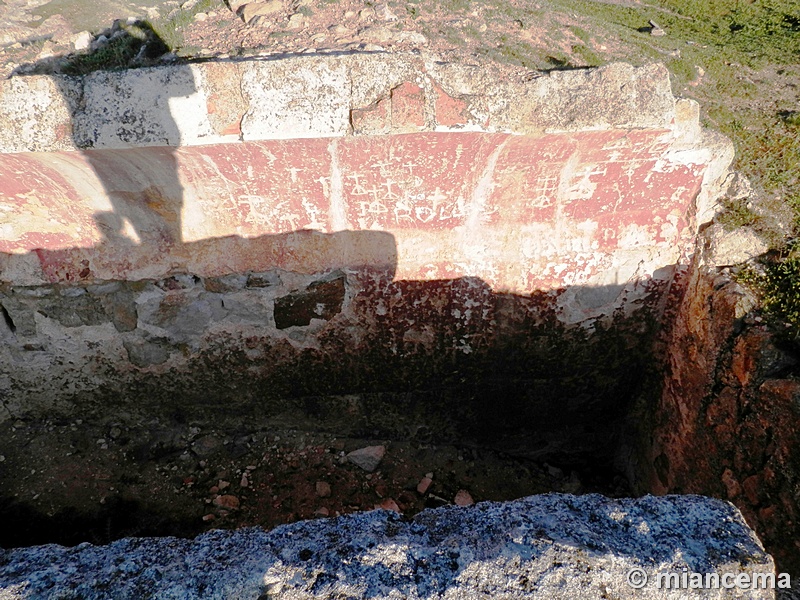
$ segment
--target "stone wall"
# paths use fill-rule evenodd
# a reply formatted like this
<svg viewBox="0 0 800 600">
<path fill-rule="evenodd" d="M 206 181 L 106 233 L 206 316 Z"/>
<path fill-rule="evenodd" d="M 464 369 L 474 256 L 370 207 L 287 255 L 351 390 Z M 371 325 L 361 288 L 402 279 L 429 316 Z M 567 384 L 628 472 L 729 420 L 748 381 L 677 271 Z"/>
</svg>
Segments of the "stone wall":
<svg viewBox="0 0 800 600">
<path fill-rule="evenodd" d="M 488 62 L 446 63 L 433 56 L 410 53 L 353 53 L 344 54 L 316 54 L 264 60 L 225 61 L 114 72 L 98 72 L 82 77 L 52 76 L 15 77 L 0 82 L 0 148 L 3 153 L 154 146 L 188 146 L 274 139 L 321 138 L 426 131 L 476 131 L 532 133 L 601 129 L 662 129 L 682 126 L 686 136 L 699 134 L 690 107 L 672 97 L 667 70 L 662 64 L 637 68 L 616 63 L 596 70 L 556 71 L 533 79 L 520 69 L 510 72 Z"/>
<path fill-rule="evenodd" d="M 59 419 L 140 429 L 147 419 L 208 425 L 227 433 L 280 421 L 284 426 L 401 439 L 424 427 L 433 439 L 484 446 L 559 464 L 608 467 L 614 462 L 632 403 L 653 380 L 659 329 L 675 315 L 668 309 L 682 298 L 697 298 L 697 271 L 690 268 L 699 230 L 711 217 L 733 153 L 729 141 L 700 129 L 696 102 L 674 100 L 665 68 L 622 65 L 530 77 L 477 64 L 444 64 L 428 56 L 355 54 L 204 64 L 72 77 L 13 78 L 0 84 L 0 196 L 5 218 L 0 229 L 0 421 Z M 681 487 L 681 459 L 693 460 L 662 427 L 640 470 L 658 491 Z M 682 368 L 675 355 L 658 422 L 679 402 Z M 704 338 L 697 357 L 713 352 L 718 335 Z M 685 350 L 695 346 L 677 327 L 674 342 Z M 680 415 L 686 425 L 702 410 Z"/>
<path fill-rule="evenodd" d="M 200 417 L 218 420 L 220 405 L 269 419 L 299 398 L 381 393 L 391 400 L 378 406 L 392 414 L 393 393 L 450 390 L 422 411 L 442 435 L 481 436 L 543 455 L 565 451 L 610 456 L 614 430 L 639 384 L 673 275 L 689 260 L 698 226 L 713 212 L 717 186 L 731 159 L 730 143 L 700 129 L 696 104 L 673 99 L 664 67 L 613 65 L 596 70 L 552 73 L 531 80 L 519 72 L 505 77 L 486 64 L 443 64 L 430 57 L 363 54 L 176 66 L 87 76 L 14 78 L 2 83 L 0 186 L 6 218 L 0 243 L 1 420 L 47 414 L 92 415 L 124 406 L 124 414 L 190 406 Z M 558 424 L 559 398 L 568 398 L 569 423 Z M 383 419 L 382 427 L 407 428 L 399 420 Z"/>
<path fill-rule="evenodd" d="M 784 349 L 759 314 L 757 301 L 750 292 L 700 256 L 688 276 L 685 294 L 675 302 L 675 320 L 666 339 L 666 361 L 661 393 L 652 416 L 650 445 L 642 451 L 640 489 L 656 493 L 700 493 L 730 500 L 736 504 L 773 554 L 782 569 L 800 572 L 799 524 L 800 512 L 800 437 L 800 385 L 793 376 L 796 359 L 789 348 Z"/>
</svg>

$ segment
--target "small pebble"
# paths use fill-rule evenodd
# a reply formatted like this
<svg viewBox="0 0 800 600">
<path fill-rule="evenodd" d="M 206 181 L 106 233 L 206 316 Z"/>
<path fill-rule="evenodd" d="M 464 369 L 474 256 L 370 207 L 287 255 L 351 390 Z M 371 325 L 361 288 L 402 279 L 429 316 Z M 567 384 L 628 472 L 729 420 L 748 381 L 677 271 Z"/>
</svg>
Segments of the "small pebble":
<svg viewBox="0 0 800 600">
<path fill-rule="evenodd" d="M 475 503 L 473 499 L 468 491 L 462 489 L 458 491 L 454 499 L 454 503 L 459 506 L 469 506 Z"/>
<path fill-rule="evenodd" d="M 318 496 L 322 498 L 331 497 L 331 487 L 329 483 L 322 481 L 317 481 L 315 487 L 315 489 Z"/>
<path fill-rule="evenodd" d="M 214 499 L 213 503 L 217 506 L 221 508 L 233 510 L 238 509 L 240 505 L 240 501 L 236 496 L 230 495 L 221 495 L 223 496 L 218 496 Z"/>
<path fill-rule="evenodd" d="M 385 510 L 390 510 L 398 513 L 402 513 L 400 509 L 396 502 L 392 498 L 388 498 L 382 501 L 379 507 Z"/>
<path fill-rule="evenodd" d="M 421 479 L 416 488 L 419 494 L 424 494 L 427 492 L 430 487 L 432 483 L 432 479 L 426 475 L 425 477 Z"/>
<path fill-rule="evenodd" d="M 301 13 L 294 13 L 289 19 L 288 23 L 287 28 L 291 30 L 298 30 L 303 28 L 305 21 L 305 16 Z"/>
<path fill-rule="evenodd" d="M 329 509 L 325 507 L 321 507 L 315 510 L 315 516 L 320 517 L 328 517 L 329 515 Z"/>
<path fill-rule="evenodd" d="M 213 521 L 216 517 L 213 513 L 210 513 L 203 516 L 202 519 L 205 522 Z"/>
</svg>

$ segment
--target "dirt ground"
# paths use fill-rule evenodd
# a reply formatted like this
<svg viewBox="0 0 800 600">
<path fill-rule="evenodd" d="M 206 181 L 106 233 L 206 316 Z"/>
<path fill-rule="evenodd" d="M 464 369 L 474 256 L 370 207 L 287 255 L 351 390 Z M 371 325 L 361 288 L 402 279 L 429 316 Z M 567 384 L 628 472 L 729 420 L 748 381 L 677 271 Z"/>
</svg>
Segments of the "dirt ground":
<svg viewBox="0 0 800 600">
<path fill-rule="evenodd" d="M 165 427 L 154 421 L 149 428 L 134 431 L 113 423 L 101 428 L 81 422 L 26 423 L 22 421 L 0 425 L 0 481 L 4 482 L 0 508 L 6 526 L 0 528 L 0 547 L 52 542 L 70 545 L 86 541 L 100 544 L 125 536 L 166 535 L 191 536 L 208 529 L 257 525 L 267 528 L 300 520 L 332 516 L 381 507 L 412 515 L 425 508 L 457 502 L 510 499 L 554 491 L 574 493 L 597 492 L 623 497 L 628 492 L 623 478 L 604 473 L 574 471 L 481 449 L 436 445 L 415 440 L 358 439 L 338 438 L 330 434 L 289 430 L 259 430 L 231 436 L 189 425 Z M 367 471 L 347 457 L 351 451 L 382 445 L 385 452 L 376 469 Z"/>
<path fill-rule="evenodd" d="M 114 19 L 139 18 L 152 21 L 179 9 L 197 14 L 180 24 L 181 42 L 176 54 L 183 57 L 224 59 L 230 57 L 325 51 L 388 51 L 424 49 L 445 59 L 450 56 L 481 56 L 530 67 L 553 68 L 585 65 L 597 53 L 606 57 L 623 56 L 626 52 L 617 38 L 593 26 L 591 20 L 577 15 L 547 8 L 540 3 L 518 1 L 508 3 L 518 11 L 503 10 L 502 4 L 458 2 L 440 3 L 423 0 L 408 3 L 347 0 L 283 0 L 280 10 L 245 21 L 251 14 L 238 7 L 241 1 L 204 0 L 183 2 L 181 9 L 176 1 L 148 0 L 144 3 L 121 0 L 96 8 L 96 3 L 78 0 L 4 0 L 0 4 L 0 77 L 6 77 L 19 67 L 74 53 L 82 29 L 96 35 L 112 24 Z M 605 0 L 613 4 L 639 5 L 634 1 Z M 529 16 L 517 19 L 520 10 Z M 199 6 L 209 8 L 197 12 Z"/>
</svg>

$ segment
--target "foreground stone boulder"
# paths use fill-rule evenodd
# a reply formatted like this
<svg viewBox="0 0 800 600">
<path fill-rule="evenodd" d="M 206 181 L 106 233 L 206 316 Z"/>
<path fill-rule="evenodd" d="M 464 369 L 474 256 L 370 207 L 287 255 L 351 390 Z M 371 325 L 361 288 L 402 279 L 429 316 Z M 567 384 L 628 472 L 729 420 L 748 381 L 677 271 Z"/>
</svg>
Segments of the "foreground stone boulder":
<svg viewBox="0 0 800 600">
<path fill-rule="evenodd" d="M 411 520 L 386 510 L 282 526 L 270 532 L 255 528 L 232 531 L 212 531 L 193 540 L 170 538 L 123 539 L 106 546 L 81 545 L 71 549 L 55 545 L 0 551 L 0 599 L 35 598 L 182 598 L 509 598 L 586 599 L 615 598 L 775 598 L 773 589 L 658 589 L 659 573 L 735 574 L 752 581 L 754 574 L 774 574 L 774 564 L 732 504 L 699 496 L 673 496 L 615 500 L 596 495 L 577 496 L 550 494 L 504 503 L 481 503 L 470 508 L 448 507 L 424 511 Z M 641 569 L 649 583 L 636 590 L 627 580 L 632 569 Z"/>
</svg>

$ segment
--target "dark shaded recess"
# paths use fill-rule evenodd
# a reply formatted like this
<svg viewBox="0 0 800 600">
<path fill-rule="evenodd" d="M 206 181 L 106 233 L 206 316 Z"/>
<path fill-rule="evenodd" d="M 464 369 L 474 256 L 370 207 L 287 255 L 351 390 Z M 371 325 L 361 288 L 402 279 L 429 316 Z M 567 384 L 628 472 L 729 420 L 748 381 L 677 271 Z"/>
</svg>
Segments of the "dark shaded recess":
<svg viewBox="0 0 800 600">
<path fill-rule="evenodd" d="M 14 322 L 6 308 L 0 303 L 0 316 L 2 316 L 3 320 L 8 328 L 12 333 L 16 333 L 16 326 Z"/>
<path fill-rule="evenodd" d="M 80 511 L 70 508 L 62 510 L 51 516 L 15 499 L 4 497 L 0 499 L 0 510 L 4 523 L 0 530 L 0 547 L 5 548 L 21 547 L 52 543 L 71 546 L 86 542 L 101 545 L 126 537 L 166 536 L 193 537 L 202 532 L 202 521 L 197 517 L 178 520 L 144 509 L 136 502 L 117 498 L 109 498 L 106 503 L 94 511 Z"/>
<path fill-rule="evenodd" d="M 238 341 L 218 335 L 184 372 L 170 371 L 125 381 L 124 394 L 113 388 L 93 394 L 105 414 L 116 409 L 154 410 L 182 422 L 187 417 L 235 431 L 244 420 L 256 427 L 277 422 L 288 427 L 359 437 L 379 437 L 410 440 L 423 433 L 431 443 L 483 446 L 524 457 L 577 467 L 611 468 L 627 413 L 655 367 L 652 349 L 656 325 L 639 313 L 588 333 L 580 328 L 566 328 L 555 319 L 552 295 L 523 296 L 497 293 L 480 280 L 465 278 L 456 280 L 383 282 L 362 290 L 350 303 L 347 317 L 358 322 L 359 339 L 355 341 L 348 327 L 330 326 L 318 333 L 316 346 L 299 348 L 284 340 L 256 334 L 243 345 L 260 350 L 260 358 L 253 360 Z M 339 276 L 285 297 L 275 312 L 279 326 L 299 325 L 312 318 L 333 316 L 341 309 L 345 279 Z M 463 305 L 465 294 L 475 302 L 471 318 L 454 319 L 452 310 Z"/>
<path fill-rule="evenodd" d="M 345 276 L 341 275 L 332 280 L 312 282 L 304 291 L 297 292 L 275 300 L 274 317 L 277 329 L 285 329 L 292 326 L 308 326 L 313 318 L 329 320 L 341 311 L 345 293 Z"/>
</svg>

